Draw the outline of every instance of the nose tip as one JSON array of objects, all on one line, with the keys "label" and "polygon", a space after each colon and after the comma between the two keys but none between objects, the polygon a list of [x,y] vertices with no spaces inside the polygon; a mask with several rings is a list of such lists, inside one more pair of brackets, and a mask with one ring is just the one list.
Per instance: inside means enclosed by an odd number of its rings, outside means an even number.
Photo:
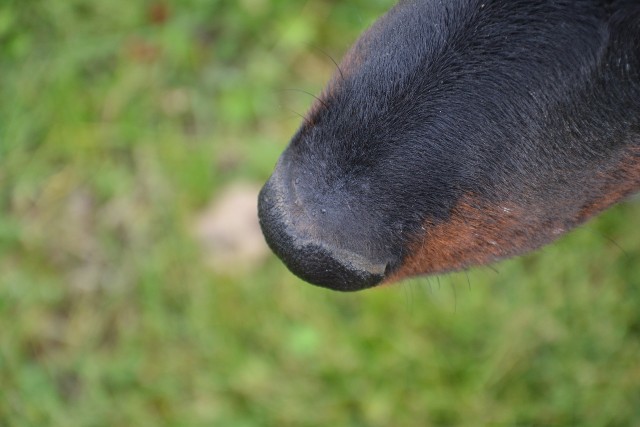
[{"label": "nose tip", "polygon": [[296,208],[296,203],[291,203],[291,194],[290,187],[284,184],[281,174],[276,170],[260,192],[258,203],[258,213],[261,227],[266,240],[272,250],[295,275],[312,284],[340,291],[355,291],[371,287],[383,281],[387,264],[370,260],[366,257],[344,248],[339,247],[334,243],[318,237],[318,233],[314,232],[314,227],[301,208]]}]

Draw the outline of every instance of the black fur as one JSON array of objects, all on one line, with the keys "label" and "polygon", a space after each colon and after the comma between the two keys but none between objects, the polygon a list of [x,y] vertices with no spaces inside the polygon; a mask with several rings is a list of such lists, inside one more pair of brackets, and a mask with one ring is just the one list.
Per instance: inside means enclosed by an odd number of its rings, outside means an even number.
[{"label": "black fur", "polygon": [[[640,1],[415,0],[400,2],[366,32],[352,49],[336,74],[282,156],[259,201],[260,220],[269,245],[297,275],[310,282],[340,290],[364,289],[381,281],[400,268],[419,239],[430,233],[424,225],[446,223],[459,200],[469,194],[497,206],[507,200],[534,212],[540,222],[563,223],[563,230],[576,226],[578,211],[602,194],[605,180],[597,177],[615,168],[633,148],[640,147]],[[505,250],[504,257],[519,253],[551,240],[556,234],[532,229],[531,242],[524,247]]]}]

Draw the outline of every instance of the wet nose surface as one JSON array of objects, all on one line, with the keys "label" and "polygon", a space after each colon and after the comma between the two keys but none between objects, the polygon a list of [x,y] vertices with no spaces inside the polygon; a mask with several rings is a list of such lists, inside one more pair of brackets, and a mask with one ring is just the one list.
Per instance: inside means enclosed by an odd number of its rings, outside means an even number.
[{"label": "wet nose surface", "polygon": [[381,282],[385,276],[386,263],[374,262],[361,255],[318,238],[314,230],[315,224],[303,214],[304,208],[296,207],[297,203],[293,203],[291,191],[286,179],[277,170],[261,190],[258,201],[258,213],[262,230],[268,244],[274,252],[292,272],[302,279],[312,284],[340,291],[355,291],[371,287]]}]

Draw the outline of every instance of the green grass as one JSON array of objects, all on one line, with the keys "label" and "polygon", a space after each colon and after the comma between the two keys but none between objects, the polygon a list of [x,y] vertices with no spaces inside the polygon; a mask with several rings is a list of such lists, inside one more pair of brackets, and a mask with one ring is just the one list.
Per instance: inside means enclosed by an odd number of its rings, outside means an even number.
[{"label": "green grass", "polygon": [[311,99],[291,88],[317,92],[333,71],[333,64],[316,46],[338,58],[355,38],[391,1],[310,2],[250,0],[230,2],[187,0],[168,7],[165,22],[154,2],[7,1],[0,8],[0,426],[364,426],[421,425],[624,426],[640,424],[640,211],[638,201],[624,204],[535,254],[486,268],[354,294],[334,293],[300,283],[273,257],[261,265],[239,266],[235,276],[207,270],[189,228],[194,217],[224,185],[239,180],[264,181],[300,119],[291,110],[304,112]]}]

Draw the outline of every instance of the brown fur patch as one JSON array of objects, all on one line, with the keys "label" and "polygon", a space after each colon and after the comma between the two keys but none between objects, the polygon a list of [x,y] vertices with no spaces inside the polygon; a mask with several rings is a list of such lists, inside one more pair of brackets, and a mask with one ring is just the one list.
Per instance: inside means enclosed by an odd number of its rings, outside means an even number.
[{"label": "brown fur patch", "polygon": [[632,194],[640,188],[640,148],[636,147],[630,150],[615,167],[599,174],[598,178],[594,179],[594,197],[586,203],[574,210],[575,215],[568,218],[560,216],[556,217],[536,207],[523,207],[511,203],[491,204],[476,196],[468,195],[462,198],[452,210],[448,221],[439,223],[428,221],[423,226],[424,234],[420,241],[414,246],[400,268],[385,279],[385,283],[395,282],[403,278],[424,274],[435,274],[459,270],[476,265],[482,265],[532,250],[557,238],[562,234],[624,198]]},{"label": "brown fur patch", "polygon": [[631,195],[640,188],[640,147],[633,147],[622,159],[617,167],[613,171],[603,172],[599,173],[602,183],[600,192],[601,196],[583,206],[576,218],[579,223],[583,222],[606,209],[621,200]]},{"label": "brown fur patch", "polygon": [[531,226],[527,227],[522,220],[526,215],[523,209],[514,205],[489,207],[481,205],[471,197],[466,197],[453,209],[449,221],[441,223],[428,222],[424,225],[425,237],[412,251],[400,268],[384,281],[391,282],[414,275],[440,273],[462,269],[472,265],[487,264],[509,255],[520,252],[519,248],[529,248],[533,231]]}]

